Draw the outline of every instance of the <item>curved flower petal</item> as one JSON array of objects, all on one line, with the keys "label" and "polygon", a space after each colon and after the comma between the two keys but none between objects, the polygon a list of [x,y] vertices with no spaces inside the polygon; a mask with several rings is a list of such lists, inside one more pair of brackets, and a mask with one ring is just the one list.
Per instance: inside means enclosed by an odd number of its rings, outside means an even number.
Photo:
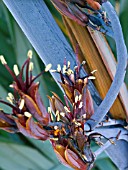
[{"label": "curved flower petal", "polygon": [[25,94],[22,94],[25,101],[25,103],[29,111],[33,116],[33,117],[37,119],[41,124],[46,125],[49,123],[49,117],[43,117],[43,116],[40,110],[37,105],[31,97]]},{"label": "curved flower petal", "polygon": [[55,144],[54,151],[55,152],[57,157],[62,164],[68,167],[70,167],[65,158],[65,149],[67,149],[63,146],[58,144],[56,146]]},{"label": "curved flower petal", "polygon": [[66,148],[65,153],[65,157],[67,161],[71,167],[77,170],[82,170],[80,169],[86,170],[87,168],[87,164],[86,164],[80,159],[78,155],[69,149]]},{"label": "curved flower petal", "polygon": [[75,21],[79,24],[83,26],[85,26],[85,23],[84,23],[69,11],[69,10],[65,3],[59,0],[51,0],[51,1],[55,7],[55,8],[59,10],[61,14],[66,16],[71,19]]}]

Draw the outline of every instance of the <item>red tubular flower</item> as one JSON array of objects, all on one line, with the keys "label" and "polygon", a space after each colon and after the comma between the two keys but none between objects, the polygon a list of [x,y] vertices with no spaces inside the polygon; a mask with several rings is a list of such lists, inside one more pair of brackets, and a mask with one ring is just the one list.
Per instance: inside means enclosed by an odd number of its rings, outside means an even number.
[{"label": "red tubular flower", "polygon": [[[32,76],[32,64],[30,61],[30,57],[26,60],[22,67],[20,73],[17,69],[17,67],[15,64],[14,72],[9,68],[6,62],[2,56],[1,59],[2,62],[7,69],[14,80],[13,84],[11,86],[15,92],[13,96],[10,92],[7,98],[10,102],[10,103],[0,100],[0,102],[6,104],[12,108],[12,114],[8,114],[3,111],[0,111],[0,128],[12,133],[21,132],[23,135],[44,141],[50,139],[54,150],[58,158],[64,165],[69,166],[77,170],[86,169],[94,162],[94,156],[90,148],[91,139],[84,130],[84,125],[87,120],[91,117],[94,112],[92,99],[89,91],[87,87],[88,85],[88,79],[92,79],[96,78],[92,75],[94,71],[89,75],[82,78],[80,74],[82,66],[85,63],[83,62],[81,66],[78,62],[72,71],[70,67],[70,62],[65,63],[62,70],[60,64],[55,72],[59,72],[62,82],[60,83],[65,93],[64,98],[65,102],[62,102],[58,95],[54,93],[52,97],[48,96],[50,102],[50,106],[47,111],[42,101],[38,91],[39,87],[39,83],[35,83],[34,80],[42,74],[42,73],[35,77]],[[25,70],[25,81],[23,78],[23,73]],[[44,70],[48,71],[50,65]]]},{"label": "red tubular flower", "polygon": [[[0,59],[2,63],[6,68],[14,80],[13,84],[10,86],[12,87],[14,91],[14,95],[10,93],[9,93],[7,98],[11,103],[6,102],[2,100],[0,100],[0,102],[5,104],[11,107],[12,109],[12,114],[7,114],[1,110],[0,115],[0,128],[11,132],[20,132],[27,136],[32,137],[38,139],[45,140],[49,138],[49,133],[42,127],[48,125],[50,121],[50,116],[43,104],[43,103],[40,96],[38,92],[39,87],[39,83],[35,83],[34,80],[42,74],[43,73],[41,73],[35,77],[32,76],[32,70],[33,64],[30,60],[32,55],[30,50],[28,54],[29,57],[25,62],[22,67],[20,73],[16,65],[14,65],[14,72],[9,68],[5,60],[4,59],[2,55]],[[23,78],[23,73],[25,70],[25,81]],[[25,69],[26,66],[26,71]]]},{"label": "red tubular flower", "polygon": [[68,64],[64,64],[63,68],[61,69],[60,65],[58,65],[57,71],[53,70],[59,73],[62,81],[61,85],[64,90],[66,95],[65,98],[65,105],[54,92],[52,97],[49,97],[50,104],[52,112],[51,114],[52,118],[52,122],[54,126],[53,134],[53,138],[51,138],[51,141],[55,152],[58,158],[64,165],[69,166],[70,166],[75,169],[85,169],[94,161],[94,157],[92,152],[90,148],[90,139],[86,134],[86,132],[84,132],[84,125],[87,120],[91,117],[94,112],[92,99],[89,91],[87,87],[88,81],[88,79],[94,79],[94,76],[92,76],[93,71],[90,75],[89,75],[85,77],[80,77],[80,72],[82,67],[83,66],[78,64],[78,65],[74,67],[74,71],[70,69],[70,62],[66,63]]},{"label": "red tubular flower", "polygon": [[102,2],[101,0],[51,0],[51,1],[55,7],[62,15],[66,16],[71,19],[75,21],[79,24],[83,26],[85,26],[89,21],[88,15],[79,8],[84,8],[91,9],[92,11],[96,10],[97,11],[101,9],[101,5],[99,5],[103,3]]}]

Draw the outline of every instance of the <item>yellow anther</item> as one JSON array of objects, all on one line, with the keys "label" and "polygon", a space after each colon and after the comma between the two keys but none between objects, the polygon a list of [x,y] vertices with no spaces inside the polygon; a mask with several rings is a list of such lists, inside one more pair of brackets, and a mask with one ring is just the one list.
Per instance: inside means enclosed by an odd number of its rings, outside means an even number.
[{"label": "yellow anther", "polygon": [[75,96],[75,103],[77,103],[79,98],[78,96],[79,95]]},{"label": "yellow anther", "polygon": [[60,112],[60,115],[63,117],[65,117],[65,113],[64,112]]},{"label": "yellow anther", "polygon": [[32,71],[34,67],[34,66],[33,62],[30,62],[29,67],[29,71]]},{"label": "yellow anther", "polygon": [[90,73],[93,74],[98,70],[94,70]]},{"label": "yellow anther", "polygon": [[47,66],[46,64],[45,71],[46,72],[47,72],[51,69],[52,65],[53,64],[48,64]]},{"label": "yellow anther", "polygon": [[64,106],[64,108],[66,112],[70,112],[70,110],[66,107],[68,106]]},{"label": "yellow anther", "polygon": [[19,74],[19,70],[17,65],[15,64],[13,67],[14,72],[17,77]]},{"label": "yellow anther", "polygon": [[58,141],[58,138],[51,138],[51,140]]},{"label": "yellow anther", "polygon": [[24,106],[25,102],[24,98],[23,100],[22,98],[19,106],[19,109],[22,110]]},{"label": "yellow anther", "polygon": [[13,102],[11,98],[7,96],[6,99],[7,100],[12,104],[13,104]]},{"label": "yellow anther", "polygon": [[57,121],[60,121],[60,114],[57,114]]},{"label": "yellow anther", "polygon": [[67,69],[65,64],[64,66],[63,64],[63,73],[66,73],[66,69]]},{"label": "yellow anther", "polygon": [[87,161],[88,160],[86,156],[82,154],[82,157]]},{"label": "yellow anther", "polygon": [[8,96],[11,97],[9,98],[13,100],[14,98],[14,97],[12,93],[8,93]]},{"label": "yellow anther", "polygon": [[57,66],[57,71],[60,72],[61,71],[61,67],[59,63]]},{"label": "yellow anther", "polygon": [[48,107],[48,113],[51,113],[52,112],[50,107]]},{"label": "yellow anther", "polygon": [[69,60],[67,64],[68,68],[70,67],[70,62]]},{"label": "yellow anther", "polygon": [[82,95],[80,93],[79,98],[79,102],[82,98]]},{"label": "yellow anther", "polygon": [[70,69],[68,69],[67,74],[69,75],[73,74],[73,71]]},{"label": "yellow anther", "polygon": [[32,50],[29,50],[27,54],[27,56],[31,59],[33,54]]},{"label": "yellow anther", "polygon": [[56,117],[59,113],[59,110],[56,111]]},{"label": "yellow anther", "polygon": [[84,114],[81,116],[85,119],[86,118],[86,114]]},{"label": "yellow anther", "polygon": [[75,121],[75,123],[77,126],[81,126],[81,123]]},{"label": "yellow anther", "polygon": [[31,113],[30,113],[26,111],[25,113],[24,111],[24,115],[29,118],[30,117],[32,116]]},{"label": "yellow anther", "polygon": [[13,84],[10,84],[9,86],[10,88],[14,88]]},{"label": "yellow anther", "polygon": [[3,55],[0,55],[0,60],[3,65],[6,65],[7,63]]},{"label": "yellow anther", "polygon": [[53,72],[57,72],[57,70],[55,70],[51,69],[50,72],[55,73]]},{"label": "yellow anther", "polygon": [[80,102],[79,106],[80,110],[83,106],[83,102]]},{"label": "yellow anther", "polygon": [[86,61],[84,61],[83,60],[82,65],[85,65],[86,63]]},{"label": "yellow anther", "polygon": [[54,126],[54,129],[57,130],[58,128],[58,126]]},{"label": "yellow anther", "polygon": [[93,76],[89,76],[88,79],[97,79]]}]

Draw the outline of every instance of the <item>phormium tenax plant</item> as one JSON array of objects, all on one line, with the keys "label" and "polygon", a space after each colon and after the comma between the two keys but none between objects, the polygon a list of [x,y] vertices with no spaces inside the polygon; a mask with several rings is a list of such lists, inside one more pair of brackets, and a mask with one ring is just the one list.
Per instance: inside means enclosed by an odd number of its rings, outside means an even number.
[{"label": "phormium tenax plant", "polygon": [[[85,77],[81,77],[81,70],[85,61],[81,65],[77,60],[76,65],[72,70],[70,67],[70,62],[65,60],[62,67],[59,63],[56,70],[50,70],[56,74],[60,74],[60,78],[61,80],[60,84],[64,91],[64,104],[60,99],[57,94],[53,93],[52,97],[48,96],[50,103],[50,107],[46,108],[43,103],[39,93],[39,82],[34,82],[38,77],[51,69],[51,64],[47,65],[44,71],[42,71],[38,76],[33,76],[32,72],[33,68],[33,64],[31,61],[32,55],[32,51],[28,51],[28,59],[24,63],[20,71],[18,69],[17,65],[14,65],[14,71],[11,70],[7,64],[3,56],[0,57],[2,63],[13,78],[13,82],[10,86],[13,90],[13,94],[8,92],[7,100],[9,101],[0,100],[0,102],[10,107],[12,111],[9,113],[1,109],[0,112],[0,128],[11,133],[19,133],[19,132],[28,137],[33,138],[44,141],[50,140],[54,150],[60,162],[69,167],[80,170],[81,169],[88,169],[92,166],[95,159],[95,155],[92,151],[90,146],[92,141],[95,140],[99,144],[103,144],[100,141],[101,134],[97,133],[92,133],[89,135],[84,129],[84,125],[86,121],[90,119],[94,111],[92,98],[88,89],[88,79],[96,79],[93,75],[95,70]],[[25,72],[25,78],[22,77]]]}]

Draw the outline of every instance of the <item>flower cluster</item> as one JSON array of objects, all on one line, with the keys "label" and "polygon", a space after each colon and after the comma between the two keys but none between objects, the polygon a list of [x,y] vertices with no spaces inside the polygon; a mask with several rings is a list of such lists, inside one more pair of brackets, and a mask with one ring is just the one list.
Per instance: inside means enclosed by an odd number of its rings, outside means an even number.
[{"label": "flower cluster", "polygon": [[107,18],[106,13],[106,12],[102,10],[102,3],[106,2],[108,0],[51,0],[51,1],[57,10],[63,15],[78,23],[80,25],[84,26],[88,26],[94,30],[97,30],[105,34],[107,34],[110,36],[112,33],[111,27],[111,23],[109,19]]},{"label": "flower cluster", "polygon": [[[51,64],[46,66],[45,70],[35,77],[32,75],[33,65],[31,61],[32,54],[30,50],[28,53],[28,58],[23,65],[19,72],[17,65],[14,65],[14,72],[9,68],[3,56],[0,57],[1,62],[6,68],[12,77],[14,81],[10,86],[13,90],[14,94],[9,93],[7,98],[8,102],[0,100],[0,102],[7,105],[12,108],[12,113],[8,114],[2,110],[0,112],[0,128],[7,131],[12,133],[21,132],[23,135],[44,141],[49,139],[58,158],[64,165],[69,166],[75,169],[86,169],[90,164],[94,162],[94,156],[90,148],[90,143],[93,136],[88,136],[84,130],[84,125],[87,120],[91,117],[94,112],[93,106],[93,102],[89,91],[87,87],[88,79],[92,79],[96,78],[92,75],[95,71],[94,71],[89,75],[81,78],[80,72],[84,62],[80,65],[78,62],[72,71],[70,67],[70,62],[65,62],[62,68],[59,64],[56,70],[51,70],[60,74],[61,81],[60,83],[65,93],[64,98],[65,103],[61,101],[57,94],[53,93],[52,97],[48,96],[50,102],[50,106],[47,111],[44,105],[39,94],[39,82],[34,82],[42,73],[47,71],[51,68]],[[22,77],[25,71],[25,79]]]}]

